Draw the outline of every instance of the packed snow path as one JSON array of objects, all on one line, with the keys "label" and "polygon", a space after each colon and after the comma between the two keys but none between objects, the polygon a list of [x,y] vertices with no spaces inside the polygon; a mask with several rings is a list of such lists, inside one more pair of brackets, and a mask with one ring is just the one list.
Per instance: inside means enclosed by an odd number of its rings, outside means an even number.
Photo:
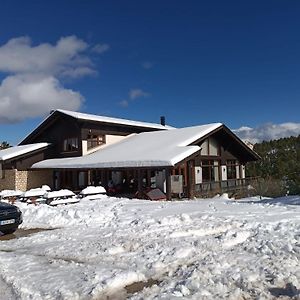
[{"label": "packed snow path", "polygon": [[300,297],[300,197],[288,197],[280,199],[270,200],[247,199],[236,201],[220,198],[205,200],[162,202],[109,198],[93,201],[83,201],[77,204],[57,207],[51,207],[46,205],[34,206],[19,204],[24,216],[23,229],[37,228],[52,229],[9,241],[0,241],[0,290],[5,299],[164,299],[272,299],[278,297],[288,299]]}]

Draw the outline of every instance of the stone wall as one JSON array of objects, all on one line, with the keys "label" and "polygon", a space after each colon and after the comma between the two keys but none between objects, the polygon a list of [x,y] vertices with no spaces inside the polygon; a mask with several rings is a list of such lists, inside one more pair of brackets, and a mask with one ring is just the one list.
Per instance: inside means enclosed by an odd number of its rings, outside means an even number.
[{"label": "stone wall", "polygon": [[53,187],[53,171],[51,170],[41,170],[37,171],[27,171],[28,174],[27,179],[27,190],[32,188],[41,187],[42,185],[46,185],[50,186],[51,190]]},{"label": "stone wall", "polygon": [[1,190],[10,189],[15,189],[15,184],[16,170],[14,169],[11,169],[7,170],[3,170],[3,174],[4,178],[0,178],[0,192]]},{"label": "stone wall", "polygon": [[5,174],[3,179],[0,179],[0,191],[6,189],[14,189],[24,191],[28,190],[32,188],[37,188],[43,185],[48,185],[52,188],[53,183],[52,170],[26,171],[19,171],[15,169],[11,170],[4,170]]}]

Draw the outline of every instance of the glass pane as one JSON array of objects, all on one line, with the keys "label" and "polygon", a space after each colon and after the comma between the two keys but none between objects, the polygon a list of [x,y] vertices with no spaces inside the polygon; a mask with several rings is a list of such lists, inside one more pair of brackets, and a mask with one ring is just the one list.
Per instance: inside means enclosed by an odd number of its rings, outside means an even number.
[{"label": "glass pane", "polygon": [[202,147],[201,151],[201,155],[208,155],[208,140],[206,139],[201,145],[201,149]]},{"label": "glass pane", "polygon": [[209,141],[209,155],[216,156],[220,155],[219,154],[219,146],[216,140],[212,138],[210,138]]}]

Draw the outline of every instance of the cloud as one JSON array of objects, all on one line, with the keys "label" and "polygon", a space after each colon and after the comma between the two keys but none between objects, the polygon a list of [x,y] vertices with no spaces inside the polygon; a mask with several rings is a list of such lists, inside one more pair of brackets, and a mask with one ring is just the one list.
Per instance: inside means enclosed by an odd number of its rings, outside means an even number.
[{"label": "cloud", "polygon": [[[14,38],[8,41],[7,43],[0,47],[0,71],[7,73],[40,73],[57,76],[64,75],[72,77],[78,77],[78,73],[84,75],[93,73],[95,72],[92,61],[90,59],[85,53],[88,48],[88,44],[74,36],[61,37],[54,46],[48,43],[40,44],[36,46],[32,46],[31,39],[28,37],[24,37]],[[85,72],[80,71],[84,68]]]},{"label": "cloud", "polygon": [[101,54],[109,50],[110,48],[111,47],[107,44],[99,44],[95,45],[92,49],[92,51],[96,53]]},{"label": "cloud", "polygon": [[146,62],[142,62],[141,65],[143,68],[147,70],[153,68],[154,65],[155,64],[149,61],[144,61]]},{"label": "cloud", "polygon": [[9,123],[18,122],[28,118],[40,116],[50,112],[50,110],[60,108],[62,109],[77,110],[85,99],[81,95],[81,94],[70,89],[63,88],[57,79],[52,76],[26,75],[16,75],[5,78],[0,85],[0,123]]},{"label": "cloud", "polygon": [[85,99],[79,92],[64,88],[60,80],[64,78],[74,79],[97,74],[94,63],[89,56],[91,50],[99,54],[108,50],[110,45],[104,44],[98,44],[92,47],[82,40],[74,36],[67,36],[59,39],[55,44],[45,43],[34,45],[29,37],[19,37],[11,39],[5,44],[0,46],[0,71],[8,76],[0,83],[0,123],[5,123],[18,122],[28,118],[41,116],[48,113],[52,109],[62,108],[72,110],[78,110]]},{"label": "cloud", "polygon": [[142,98],[149,97],[150,95],[149,93],[142,90],[143,89],[136,88],[134,89],[130,89],[130,91],[128,93],[128,99],[125,99],[117,103],[121,106],[123,107],[127,107],[131,104],[129,103],[132,102],[138,99],[138,98]]},{"label": "cloud", "polygon": [[141,89],[131,89],[129,92],[129,96],[130,100],[134,100],[138,98],[145,97],[151,96],[150,95],[150,94],[146,92]]},{"label": "cloud", "polygon": [[123,100],[119,102],[119,105],[123,107],[128,107],[129,106],[129,102],[127,100]]},{"label": "cloud", "polygon": [[298,136],[300,133],[300,123],[294,123],[290,122],[288,123],[276,124],[270,123],[264,124],[255,128],[246,127],[242,127],[233,131],[238,135],[241,139],[251,141],[249,142],[255,143],[277,139],[287,137],[294,136]]}]

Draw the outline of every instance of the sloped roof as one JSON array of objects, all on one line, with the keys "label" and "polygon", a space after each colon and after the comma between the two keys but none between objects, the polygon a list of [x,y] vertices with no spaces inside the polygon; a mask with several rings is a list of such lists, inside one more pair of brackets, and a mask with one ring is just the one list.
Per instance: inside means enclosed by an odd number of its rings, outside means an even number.
[{"label": "sloped roof", "polygon": [[164,130],[171,129],[175,128],[167,125],[165,126],[161,125],[162,124],[146,122],[129,120],[120,118],[115,118],[97,115],[65,110],[61,109],[58,109],[51,112],[51,114],[46,117],[42,122],[38,124],[38,126],[25,137],[19,144],[26,144],[31,142],[31,137],[43,131],[45,127],[53,121],[58,116],[62,114],[73,118],[79,120],[91,122],[97,122],[101,123],[121,125],[133,127],[138,127],[143,129]]},{"label": "sloped roof", "polygon": [[47,143],[37,143],[35,144],[27,144],[29,145],[16,146],[1,150],[0,151],[0,161],[3,161],[15,158],[25,154],[31,153],[31,152],[45,148],[50,145]]},{"label": "sloped roof", "polygon": [[160,167],[173,166],[201,149],[195,145],[189,145],[224,125],[220,123],[214,123],[205,125],[170,130],[142,133],[134,135],[115,144],[108,146],[93,153],[85,156],[74,158],[54,159],[42,161],[34,164],[31,168],[50,168],[73,169],[96,168],[111,168],[134,167]]},{"label": "sloped roof", "polygon": [[163,129],[170,129],[174,127],[168,126],[169,125],[164,126],[160,124],[147,122],[129,120],[127,119],[109,117],[91,114],[83,113],[72,111],[58,109],[55,111],[57,111],[70,116],[77,119],[84,120],[99,122],[105,123],[118,124],[132,126],[142,127],[146,128]]}]

